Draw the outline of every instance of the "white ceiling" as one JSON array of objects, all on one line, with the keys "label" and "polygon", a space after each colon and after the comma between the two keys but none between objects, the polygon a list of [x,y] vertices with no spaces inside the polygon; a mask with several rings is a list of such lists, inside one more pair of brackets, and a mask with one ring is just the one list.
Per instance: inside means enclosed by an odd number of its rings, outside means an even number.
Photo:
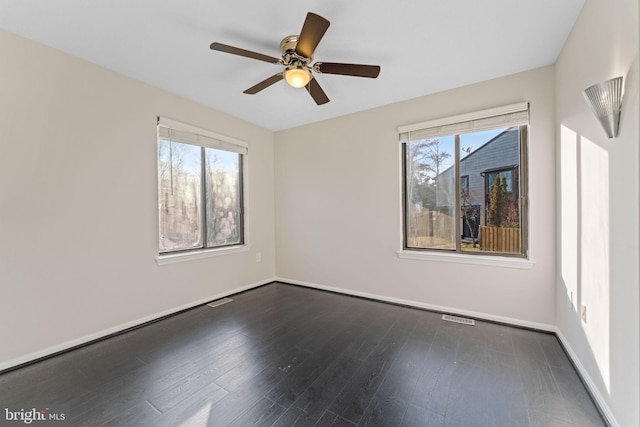
[{"label": "white ceiling", "polygon": [[[0,0],[0,27],[128,76],[272,130],[280,130],[547,65],[554,63],[583,5],[585,0],[352,0],[347,1],[329,0],[288,1],[280,0],[108,0]],[[280,82],[255,95],[246,95],[241,92],[279,71],[281,66],[209,50],[210,43],[216,41],[278,57],[280,40],[287,35],[298,34],[308,10],[323,16],[332,23],[314,54],[316,61],[374,64],[382,66],[380,76],[376,79],[331,75],[315,75],[332,102],[318,107],[304,89],[294,89]]]}]

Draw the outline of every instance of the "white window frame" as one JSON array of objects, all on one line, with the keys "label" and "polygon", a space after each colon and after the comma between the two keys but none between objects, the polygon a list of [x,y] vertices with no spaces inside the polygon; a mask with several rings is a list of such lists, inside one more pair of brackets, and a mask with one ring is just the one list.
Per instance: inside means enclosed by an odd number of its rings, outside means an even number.
[{"label": "white window frame", "polygon": [[[458,263],[522,269],[531,269],[536,264],[530,258],[529,246],[528,195],[523,193],[521,201],[524,207],[522,218],[523,223],[526,228],[521,232],[524,246],[524,255],[519,254],[513,255],[501,253],[492,254],[487,252],[482,252],[478,254],[455,251],[443,251],[427,249],[407,248],[405,238],[406,205],[405,194],[404,145],[412,140],[434,138],[491,129],[519,126],[529,124],[529,105],[527,101],[504,106],[402,126],[398,128],[399,141],[400,181],[400,209],[401,213],[400,236],[400,249],[395,253],[402,259]],[[528,134],[527,143],[523,148],[525,152],[521,154],[521,162],[525,161],[521,173],[522,188],[528,188],[527,176],[528,172],[527,164],[528,160]]]},{"label": "white window frame", "polygon": [[[156,144],[160,135],[160,127],[169,128],[176,132],[183,132],[186,138],[194,138],[189,142],[198,146],[236,152],[242,155],[242,165],[241,169],[242,191],[241,213],[242,219],[242,243],[227,246],[208,248],[201,248],[176,252],[158,253],[155,261],[160,265],[192,260],[250,251],[249,237],[248,210],[248,175],[249,153],[249,143],[245,141],[172,119],[158,115],[157,120],[158,130]],[[156,207],[159,202],[156,198]]]}]

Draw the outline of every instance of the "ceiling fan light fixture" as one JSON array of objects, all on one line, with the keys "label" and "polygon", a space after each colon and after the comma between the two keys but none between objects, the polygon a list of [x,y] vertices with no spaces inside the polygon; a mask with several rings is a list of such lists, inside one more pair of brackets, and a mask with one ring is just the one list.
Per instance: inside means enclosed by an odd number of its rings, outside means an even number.
[{"label": "ceiling fan light fixture", "polygon": [[312,77],[311,72],[307,69],[297,66],[293,66],[287,68],[284,72],[284,77],[289,85],[295,88],[300,88],[304,87],[308,84]]}]

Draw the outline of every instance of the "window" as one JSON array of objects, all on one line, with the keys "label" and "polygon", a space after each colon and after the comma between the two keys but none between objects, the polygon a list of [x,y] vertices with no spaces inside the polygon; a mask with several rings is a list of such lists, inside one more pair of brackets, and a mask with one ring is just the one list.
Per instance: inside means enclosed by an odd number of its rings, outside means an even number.
[{"label": "window", "polygon": [[465,176],[461,176],[460,179],[461,193],[464,195],[468,193],[469,189],[469,175],[463,175]]},{"label": "window", "polygon": [[527,257],[526,172],[527,157],[528,103],[523,103],[455,117],[401,127],[399,130],[403,156],[403,197],[404,229],[403,244],[405,250],[434,250],[470,254],[497,254],[505,256]]},{"label": "window", "polygon": [[[510,167],[497,170],[492,170],[484,171],[480,174],[484,177],[485,207],[485,215],[489,215],[490,208],[491,194],[492,189],[497,191],[494,186],[501,185],[500,189],[504,194],[508,208],[515,209],[517,208],[516,204],[518,199],[518,166],[515,165]],[[487,220],[493,223],[498,222],[502,223],[499,217],[494,220]],[[508,220],[505,215],[504,221]],[[496,207],[495,203],[491,205]],[[516,221],[513,218],[511,222]]]},{"label": "window", "polygon": [[158,118],[157,154],[158,158],[158,204],[159,226],[159,250],[161,254],[238,245],[244,244],[243,219],[243,167],[248,150],[245,143],[163,118]]}]

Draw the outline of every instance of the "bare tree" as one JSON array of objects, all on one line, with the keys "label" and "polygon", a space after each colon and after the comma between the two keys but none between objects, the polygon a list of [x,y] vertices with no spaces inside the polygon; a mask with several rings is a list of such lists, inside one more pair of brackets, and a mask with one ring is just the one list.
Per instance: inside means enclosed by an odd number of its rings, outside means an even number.
[{"label": "bare tree", "polygon": [[[471,202],[470,192],[468,188],[466,189],[461,188],[461,192],[460,203],[462,219],[464,220],[469,230],[472,240],[472,247],[476,248],[477,235],[479,232],[479,227],[477,227],[479,220],[480,211],[477,206],[473,205]],[[473,223],[477,224],[476,225],[475,236],[474,231]]]},{"label": "bare tree", "polygon": [[[413,213],[413,209],[419,210],[426,207],[429,211],[435,211],[437,207],[436,186],[436,180],[438,176],[442,172],[444,161],[452,155],[446,151],[442,151],[439,139],[425,139],[410,142],[406,144],[406,157],[405,161],[406,173],[407,196],[406,200],[409,210],[409,215],[407,219],[411,221],[409,231],[410,236],[416,238],[418,233],[418,215]],[[430,221],[427,227],[431,227],[432,223]]]}]

